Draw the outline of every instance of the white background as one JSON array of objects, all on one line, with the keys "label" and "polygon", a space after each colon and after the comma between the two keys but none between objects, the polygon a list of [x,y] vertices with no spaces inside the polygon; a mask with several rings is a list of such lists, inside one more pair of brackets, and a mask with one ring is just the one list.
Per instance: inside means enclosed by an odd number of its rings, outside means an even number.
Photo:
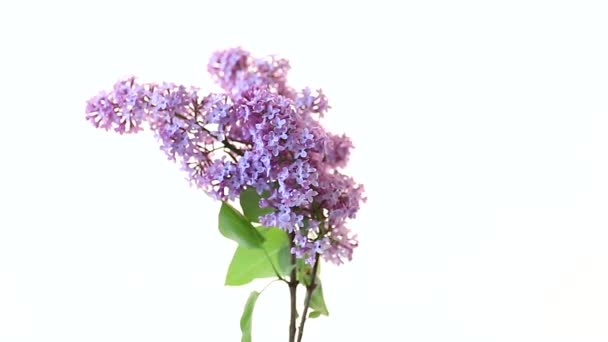
[{"label": "white background", "polygon": [[[160,153],[151,134],[123,136],[98,131],[84,120],[84,101],[122,76],[134,74],[146,81],[171,81],[214,89],[204,68],[211,51],[240,45],[259,55],[277,53],[292,60],[292,85],[324,88],[334,106],[324,123],[334,132],[348,132],[356,146],[347,172],[366,185],[369,200],[352,226],[361,239],[352,264],[323,267],[324,289],[331,316],[308,322],[305,341],[608,341],[608,10],[602,1],[538,1],[302,2],[192,2],[168,1],[24,2],[6,1],[0,7],[0,341],[238,341],[240,312],[250,290],[262,288],[263,282],[244,288],[224,288],[222,280],[235,245],[216,232],[218,204],[187,184],[182,173]],[[277,283],[260,297],[254,316],[254,341],[285,341],[287,337],[287,288]]]}]

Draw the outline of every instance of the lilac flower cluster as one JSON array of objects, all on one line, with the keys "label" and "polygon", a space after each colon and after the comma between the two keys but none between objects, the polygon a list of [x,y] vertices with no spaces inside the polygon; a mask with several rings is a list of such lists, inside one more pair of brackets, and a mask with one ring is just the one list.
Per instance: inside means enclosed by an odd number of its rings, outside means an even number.
[{"label": "lilac flower cluster", "polygon": [[352,144],[347,136],[327,133],[317,120],[330,108],[325,95],[319,90],[314,92],[307,88],[297,92],[286,84],[286,77],[290,67],[287,60],[273,57],[262,59],[253,58],[249,53],[239,48],[214,53],[208,65],[208,71],[226,93],[214,93],[201,97],[197,89],[169,83],[158,84],[140,83],[132,77],[119,81],[110,92],[103,92],[88,101],[86,111],[87,117],[96,127],[123,133],[139,132],[145,124],[155,132],[163,150],[169,158],[180,163],[192,184],[221,200],[233,200],[244,189],[251,187],[266,195],[259,204],[274,210],[260,218],[262,225],[279,227],[290,233],[293,238],[292,253],[313,265],[319,253],[327,260],[338,264],[351,259],[357,240],[346,226],[347,220],[354,218],[364,197],[363,187],[337,170],[346,165]]}]

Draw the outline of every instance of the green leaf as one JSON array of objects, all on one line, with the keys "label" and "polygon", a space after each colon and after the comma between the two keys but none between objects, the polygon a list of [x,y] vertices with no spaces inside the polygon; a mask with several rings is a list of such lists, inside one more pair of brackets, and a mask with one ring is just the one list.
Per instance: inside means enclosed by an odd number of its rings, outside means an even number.
[{"label": "green leaf", "polygon": [[329,313],[324,300],[321,282],[320,279],[317,278],[316,282],[317,284],[311,296],[310,308],[314,310],[311,314],[311,316],[314,312],[318,312],[317,316],[322,315],[328,316]]},{"label": "green leaf", "polygon": [[296,262],[296,274],[298,282],[302,283],[306,286],[310,285],[312,272],[312,268],[310,265],[306,264],[304,260],[302,259],[297,259]]},{"label": "green leaf", "polygon": [[263,242],[263,238],[260,234],[243,215],[229,204],[223,201],[219,215],[219,229],[222,235],[237,242],[240,247],[253,248],[260,248]]},{"label": "green leaf", "polygon": [[[305,259],[297,259],[296,262],[297,272],[296,270],[297,280],[306,286],[310,285],[312,278],[312,267],[303,260]],[[317,267],[317,279],[321,273],[321,263]]]},{"label": "green leaf", "polygon": [[310,311],[308,318],[318,318],[321,314],[321,312],[317,311],[312,311],[311,313]]},{"label": "green leaf", "polygon": [[260,248],[256,249],[246,248],[239,246],[236,250],[229,266],[225,281],[225,285],[237,286],[246,284],[257,278],[261,278],[276,277],[275,272],[269,260],[270,259],[281,276],[287,275],[290,271],[290,247],[288,237],[285,231],[275,228],[260,227],[256,228],[265,241]]},{"label": "green leaf", "polygon": [[240,203],[245,217],[251,222],[259,222],[259,217],[266,214],[273,212],[273,208],[260,208],[259,202],[262,197],[257,192],[255,188],[248,188],[241,192],[239,196]]},{"label": "green leaf", "polygon": [[252,322],[252,316],[255,305],[260,293],[254,290],[249,296],[244,309],[240,322],[240,326],[242,333],[242,337],[241,342],[251,342],[252,340],[251,334]]}]

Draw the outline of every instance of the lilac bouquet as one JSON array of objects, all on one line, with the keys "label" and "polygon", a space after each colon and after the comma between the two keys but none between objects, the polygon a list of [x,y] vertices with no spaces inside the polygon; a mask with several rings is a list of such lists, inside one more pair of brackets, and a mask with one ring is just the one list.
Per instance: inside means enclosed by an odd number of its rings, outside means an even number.
[{"label": "lilac bouquet", "polygon": [[[168,158],[180,164],[191,184],[222,201],[219,217],[219,232],[238,243],[225,280],[225,285],[245,285],[254,279],[274,277],[290,288],[290,313],[289,342],[302,340],[306,319],[328,314],[319,277],[320,258],[338,265],[351,258],[358,241],[346,226],[348,220],[354,218],[364,197],[364,187],[339,171],[347,162],[352,143],[348,137],[327,132],[318,122],[329,109],[328,100],[321,90],[313,91],[308,88],[298,91],[288,86],[286,79],[290,66],[288,60],[274,57],[255,58],[243,49],[236,48],[214,53],[206,68],[225,92],[200,95],[199,89],[171,83],[142,83],[132,76],[117,82],[111,91],[101,93],[87,101],[86,118],[96,127],[121,133],[136,133],[146,127],[153,131]],[[251,319],[255,302],[261,292],[254,291],[250,295],[241,318],[242,341],[251,341]],[[300,284],[306,288],[302,314],[297,313],[297,289]],[[232,204],[238,199],[240,210]]]}]

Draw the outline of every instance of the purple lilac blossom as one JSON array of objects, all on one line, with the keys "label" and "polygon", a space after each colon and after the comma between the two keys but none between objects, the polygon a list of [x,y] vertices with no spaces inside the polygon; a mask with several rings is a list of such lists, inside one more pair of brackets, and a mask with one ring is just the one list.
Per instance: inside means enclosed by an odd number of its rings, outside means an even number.
[{"label": "purple lilac blossom", "polygon": [[235,48],[213,53],[207,68],[209,72],[226,93],[212,93],[201,97],[197,88],[171,84],[139,83],[133,76],[119,81],[110,92],[103,92],[88,101],[86,109],[87,117],[96,127],[121,133],[135,133],[147,126],[154,132],[168,158],[179,163],[186,172],[190,183],[220,200],[233,200],[243,190],[250,187],[269,195],[260,201],[260,206],[272,208],[272,212],[261,217],[261,223],[266,226],[276,226],[290,233],[293,238],[292,253],[312,265],[319,253],[327,260],[339,264],[351,259],[358,240],[346,226],[348,220],[354,218],[361,202],[365,200],[363,187],[337,170],[347,164],[352,142],[347,136],[328,133],[318,121],[330,108],[326,96],[319,90],[312,92],[308,87],[298,92],[289,87],[286,80],[290,66],[287,60],[274,57],[254,58],[246,50]]}]

